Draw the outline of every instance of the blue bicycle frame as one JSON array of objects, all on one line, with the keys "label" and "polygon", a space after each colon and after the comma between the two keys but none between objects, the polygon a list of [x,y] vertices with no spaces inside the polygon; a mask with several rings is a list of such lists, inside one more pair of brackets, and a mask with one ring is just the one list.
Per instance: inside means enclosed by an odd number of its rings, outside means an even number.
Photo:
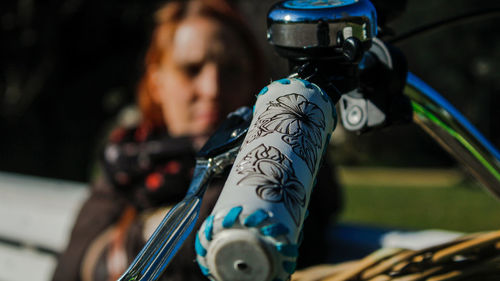
[{"label": "blue bicycle frame", "polygon": [[414,121],[433,137],[437,142],[469,169],[480,182],[493,194],[500,199],[500,153],[462,114],[436,91],[412,73],[408,73],[407,84],[403,93],[411,99],[414,112]]}]

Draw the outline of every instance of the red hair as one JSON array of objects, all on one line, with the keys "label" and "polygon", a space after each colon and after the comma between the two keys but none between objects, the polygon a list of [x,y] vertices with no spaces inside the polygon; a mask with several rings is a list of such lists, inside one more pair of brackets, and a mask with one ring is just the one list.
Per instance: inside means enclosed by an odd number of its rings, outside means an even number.
[{"label": "red hair", "polygon": [[251,90],[257,91],[264,79],[262,72],[261,73],[263,62],[261,52],[252,33],[239,12],[233,5],[224,0],[177,0],[173,1],[169,1],[158,10],[155,15],[156,25],[153,32],[150,44],[145,57],[145,66],[144,73],[139,83],[137,94],[137,101],[144,123],[154,126],[165,126],[161,106],[155,102],[153,95],[154,87],[153,74],[161,62],[164,56],[172,46],[172,40],[177,28],[182,20],[192,16],[202,16],[207,18],[214,19],[229,26],[234,29],[239,36],[247,50],[252,63],[251,69],[253,76],[252,81],[256,88]]}]

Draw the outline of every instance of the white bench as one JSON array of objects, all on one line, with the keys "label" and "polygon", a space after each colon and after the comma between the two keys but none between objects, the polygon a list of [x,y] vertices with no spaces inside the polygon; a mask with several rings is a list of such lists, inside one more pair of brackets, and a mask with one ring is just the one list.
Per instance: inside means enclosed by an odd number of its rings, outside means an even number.
[{"label": "white bench", "polygon": [[[87,184],[6,173],[0,172],[0,281],[46,281],[50,280],[56,265],[56,255],[64,249],[68,242],[70,232],[77,214],[83,202],[89,195]],[[366,254],[381,247],[405,247],[413,249],[420,248],[445,242],[462,234],[438,230],[410,232],[403,231],[383,230],[361,226],[339,225],[331,229],[328,234],[332,241],[330,253],[343,255],[339,257],[332,257],[332,260],[349,258],[344,255],[353,249],[359,254]],[[339,252],[339,244],[343,245],[345,252]],[[363,253],[362,248],[368,252]],[[350,257],[361,258],[362,256]]]},{"label": "white bench", "polygon": [[83,202],[89,195],[87,184],[15,174],[0,172],[0,281],[46,281],[50,280],[56,264],[56,255],[66,247],[71,229],[77,214]]}]

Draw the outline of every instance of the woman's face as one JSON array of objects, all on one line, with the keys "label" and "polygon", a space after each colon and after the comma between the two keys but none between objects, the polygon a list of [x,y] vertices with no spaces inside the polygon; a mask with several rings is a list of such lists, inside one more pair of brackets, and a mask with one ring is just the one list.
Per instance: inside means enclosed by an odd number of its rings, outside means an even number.
[{"label": "woman's face", "polygon": [[173,136],[206,136],[212,132],[226,115],[238,107],[247,104],[251,99],[252,80],[249,53],[234,30],[217,21],[202,17],[191,17],[182,21],[175,32],[170,51],[164,57],[154,77],[155,85],[155,100],[161,105],[165,122],[169,132]]}]

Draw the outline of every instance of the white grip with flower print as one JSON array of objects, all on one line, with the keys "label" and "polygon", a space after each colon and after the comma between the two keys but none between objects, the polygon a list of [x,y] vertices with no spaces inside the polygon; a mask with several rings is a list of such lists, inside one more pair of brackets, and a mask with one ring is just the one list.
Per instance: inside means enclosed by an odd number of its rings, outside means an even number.
[{"label": "white grip with flower print", "polygon": [[314,185],[317,171],[336,123],[336,112],[333,102],[319,87],[306,81],[298,79],[281,79],[267,86],[259,93],[254,110],[253,120],[219,198],[211,214],[205,221],[197,234],[196,243],[197,260],[203,273],[212,280],[224,281],[243,280],[255,281],[266,280],[272,281],[285,280],[294,272],[302,226],[304,221],[311,192]]}]

